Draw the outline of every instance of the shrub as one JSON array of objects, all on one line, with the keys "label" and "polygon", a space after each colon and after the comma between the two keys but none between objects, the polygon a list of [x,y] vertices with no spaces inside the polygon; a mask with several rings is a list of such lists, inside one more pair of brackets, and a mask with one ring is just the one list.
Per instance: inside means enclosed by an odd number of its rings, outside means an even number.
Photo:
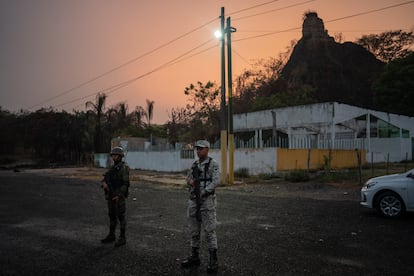
[{"label": "shrub", "polygon": [[244,178],[248,178],[250,176],[249,173],[249,169],[247,168],[241,168],[237,170],[234,173],[235,177]]},{"label": "shrub", "polygon": [[309,173],[306,171],[296,170],[291,172],[287,174],[286,173],[285,180],[293,182],[304,182],[309,181],[310,177],[309,178]]}]

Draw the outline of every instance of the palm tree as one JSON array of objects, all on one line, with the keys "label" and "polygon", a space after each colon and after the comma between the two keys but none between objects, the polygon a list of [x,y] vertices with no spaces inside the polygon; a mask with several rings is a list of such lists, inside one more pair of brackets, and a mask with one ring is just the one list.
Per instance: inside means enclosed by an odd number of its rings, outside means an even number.
[{"label": "palm tree", "polygon": [[154,105],[154,101],[147,100],[146,99],[147,107],[146,116],[148,124],[148,129],[150,133],[150,142],[151,146],[153,144],[153,140],[151,126],[151,120],[153,116]]},{"label": "palm tree", "polygon": [[135,122],[135,126],[138,128],[142,128],[144,123],[143,122],[143,117],[144,117],[146,113],[143,107],[139,106],[136,106],[135,111],[133,113]]},{"label": "palm tree", "polygon": [[92,114],[95,118],[95,123],[94,144],[95,152],[101,152],[105,151],[105,146],[103,142],[104,140],[102,136],[103,136],[102,125],[104,117],[105,102],[107,97],[105,93],[98,93],[96,97],[96,102],[94,103],[90,101],[86,102],[85,106],[87,110],[87,114]]},{"label": "palm tree", "polygon": [[111,123],[112,129],[113,130],[120,130],[126,128],[129,124],[129,118],[127,113],[128,109],[128,107],[126,103],[122,102],[120,103],[119,103],[115,106],[109,109],[106,113],[108,121],[109,122]]},{"label": "palm tree", "polygon": [[148,126],[149,130],[151,126],[151,121],[153,116],[154,104],[156,102],[152,101],[151,101],[147,99],[146,101],[147,105],[146,115],[145,115],[147,119]]}]

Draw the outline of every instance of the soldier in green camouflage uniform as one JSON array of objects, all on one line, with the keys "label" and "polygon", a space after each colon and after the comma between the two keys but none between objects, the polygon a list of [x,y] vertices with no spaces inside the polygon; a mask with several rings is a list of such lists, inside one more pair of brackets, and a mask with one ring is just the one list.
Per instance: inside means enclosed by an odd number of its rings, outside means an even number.
[{"label": "soldier in green camouflage uniform", "polygon": [[[208,141],[204,140],[198,140],[195,145],[199,159],[194,162],[192,169],[189,173],[187,178],[187,182],[190,192],[190,198],[188,202],[188,209],[187,211],[188,223],[191,234],[191,255],[181,263],[182,267],[186,268],[200,265],[199,253],[201,228],[203,225],[206,241],[208,246],[210,257],[207,272],[212,273],[217,272],[218,268],[217,253],[216,218],[216,198],[215,189],[220,181],[220,172],[218,162],[207,155],[210,145]],[[197,170],[198,174],[198,179],[200,183],[200,193],[201,197],[199,209],[201,217],[197,219],[197,202],[195,198],[195,188],[193,170]]]},{"label": "soldier in green camouflage uniform", "polygon": [[115,241],[115,231],[117,223],[119,220],[120,228],[120,234],[119,238],[115,243],[116,247],[126,244],[126,220],[125,216],[126,208],[126,199],[128,195],[128,189],[130,184],[129,177],[129,166],[121,160],[124,156],[124,150],[120,147],[116,147],[112,149],[110,154],[114,162],[113,166],[104,174],[104,178],[102,182],[102,187],[105,192],[105,197],[107,201],[108,211],[110,222],[109,233],[105,238],[100,241],[103,243],[110,243]]}]

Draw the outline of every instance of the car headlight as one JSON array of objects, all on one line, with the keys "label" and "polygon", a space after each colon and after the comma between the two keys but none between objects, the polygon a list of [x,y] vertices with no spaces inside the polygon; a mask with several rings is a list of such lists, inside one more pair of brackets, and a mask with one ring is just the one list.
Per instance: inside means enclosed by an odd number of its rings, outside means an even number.
[{"label": "car headlight", "polygon": [[364,185],[363,187],[367,189],[371,188],[377,184],[379,182],[373,181],[367,181]]}]

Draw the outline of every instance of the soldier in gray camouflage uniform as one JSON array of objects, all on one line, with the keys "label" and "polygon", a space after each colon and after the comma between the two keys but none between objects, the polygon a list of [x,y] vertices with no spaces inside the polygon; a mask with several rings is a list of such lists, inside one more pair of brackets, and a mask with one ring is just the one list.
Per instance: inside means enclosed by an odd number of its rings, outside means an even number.
[{"label": "soldier in gray camouflage uniform", "polygon": [[105,192],[105,197],[107,201],[108,210],[108,214],[110,221],[109,233],[105,238],[100,241],[103,243],[110,243],[115,241],[115,230],[118,220],[120,225],[120,234],[119,238],[115,243],[116,247],[126,244],[126,220],[125,216],[126,210],[126,199],[128,195],[128,189],[130,184],[129,175],[129,166],[121,160],[124,156],[124,150],[120,147],[114,147],[110,154],[115,164],[104,174],[104,178],[102,182],[102,187]]},{"label": "soldier in gray camouflage uniform", "polygon": [[[200,265],[199,251],[200,243],[201,226],[203,226],[206,240],[208,246],[210,257],[207,272],[212,273],[217,272],[218,268],[217,253],[216,218],[216,198],[215,189],[220,181],[220,172],[218,162],[207,155],[211,144],[205,140],[198,140],[195,145],[199,159],[195,161],[187,178],[187,182],[190,192],[190,198],[188,202],[188,209],[187,211],[188,223],[191,234],[191,255],[181,263],[182,267],[186,268]],[[201,217],[201,222],[197,217],[197,202],[195,198],[195,188],[193,170],[194,168],[199,172],[200,192],[201,197],[199,209]]]}]

